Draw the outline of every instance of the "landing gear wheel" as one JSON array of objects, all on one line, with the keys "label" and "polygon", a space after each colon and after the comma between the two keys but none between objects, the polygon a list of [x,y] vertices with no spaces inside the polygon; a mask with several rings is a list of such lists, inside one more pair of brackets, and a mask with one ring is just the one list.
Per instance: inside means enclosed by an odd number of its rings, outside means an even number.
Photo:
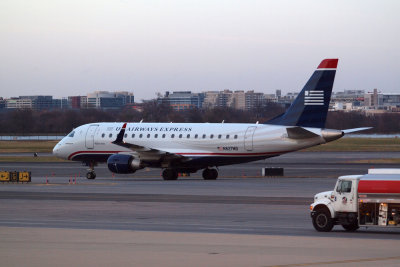
[{"label": "landing gear wheel", "polygon": [[313,225],[316,230],[322,232],[327,232],[331,231],[334,225],[334,224],[329,211],[325,210],[318,210],[312,218]]},{"label": "landing gear wheel", "polygon": [[342,225],[342,226],[345,230],[349,232],[353,232],[357,230],[359,228],[357,219],[356,221],[351,224]]},{"label": "landing gear wheel", "polygon": [[164,180],[177,180],[178,176],[178,172],[176,170],[170,169],[166,169],[162,172],[162,176]]},{"label": "landing gear wheel", "polygon": [[86,178],[89,179],[95,179],[96,177],[96,173],[94,172],[89,172],[86,174]]},{"label": "landing gear wheel", "polygon": [[205,168],[202,174],[202,175],[205,181],[206,180],[216,180],[218,176],[218,171],[215,169],[211,169]]},{"label": "landing gear wheel", "polygon": [[82,162],[85,164],[88,166],[89,166],[88,173],[87,171],[86,178],[89,179],[94,179],[96,178],[96,174],[94,170],[94,167],[97,166],[97,163],[93,161],[88,161],[90,162]]}]

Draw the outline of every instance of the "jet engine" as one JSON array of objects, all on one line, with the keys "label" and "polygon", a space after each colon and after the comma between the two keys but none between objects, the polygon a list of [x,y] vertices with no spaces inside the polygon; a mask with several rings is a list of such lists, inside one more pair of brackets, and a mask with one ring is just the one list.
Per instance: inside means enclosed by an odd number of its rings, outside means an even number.
[{"label": "jet engine", "polygon": [[111,172],[115,173],[124,174],[133,173],[142,168],[140,159],[135,157],[131,155],[119,154],[114,154],[109,157],[107,161],[108,168]]}]

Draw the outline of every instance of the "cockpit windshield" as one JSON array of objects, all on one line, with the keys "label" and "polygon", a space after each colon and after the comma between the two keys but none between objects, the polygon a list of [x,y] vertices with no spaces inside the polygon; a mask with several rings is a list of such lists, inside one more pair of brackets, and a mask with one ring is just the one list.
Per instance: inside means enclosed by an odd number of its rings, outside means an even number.
[{"label": "cockpit windshield", "polygon": [[68,133],[68,137],[74,137],[75,131],[72,131],[69,135]]}]

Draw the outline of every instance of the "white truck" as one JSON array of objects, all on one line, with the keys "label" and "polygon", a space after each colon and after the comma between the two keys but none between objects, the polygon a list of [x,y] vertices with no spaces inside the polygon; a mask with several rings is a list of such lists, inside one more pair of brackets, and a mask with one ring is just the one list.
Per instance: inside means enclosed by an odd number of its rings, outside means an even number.
[{"label": "white truck", "polygon": [[400,227],[400,169],[370,169],[366,175],[356,175],[342,176],[338,178],[334,191],[330,191],[319,193],[314,196],[314,202],[310,206],[311,216],[314,228],[318,231],[324,232],[328,232],[336,225],[341,225],[346,231],[354,231],[361,227]]}]

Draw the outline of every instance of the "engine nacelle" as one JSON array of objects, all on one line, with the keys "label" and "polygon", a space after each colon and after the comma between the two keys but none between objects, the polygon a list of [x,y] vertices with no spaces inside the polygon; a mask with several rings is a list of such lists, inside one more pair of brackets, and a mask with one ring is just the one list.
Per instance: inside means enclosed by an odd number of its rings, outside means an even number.
[{"label": "engine nacelle", "polygon": [[137,170],[142,168],[140,159],[134,157],[130,155],[120,154],[114,154],[109,157],[107,161],[108,168],[111,172],[115,173],[124,174],[133,173]]}]

